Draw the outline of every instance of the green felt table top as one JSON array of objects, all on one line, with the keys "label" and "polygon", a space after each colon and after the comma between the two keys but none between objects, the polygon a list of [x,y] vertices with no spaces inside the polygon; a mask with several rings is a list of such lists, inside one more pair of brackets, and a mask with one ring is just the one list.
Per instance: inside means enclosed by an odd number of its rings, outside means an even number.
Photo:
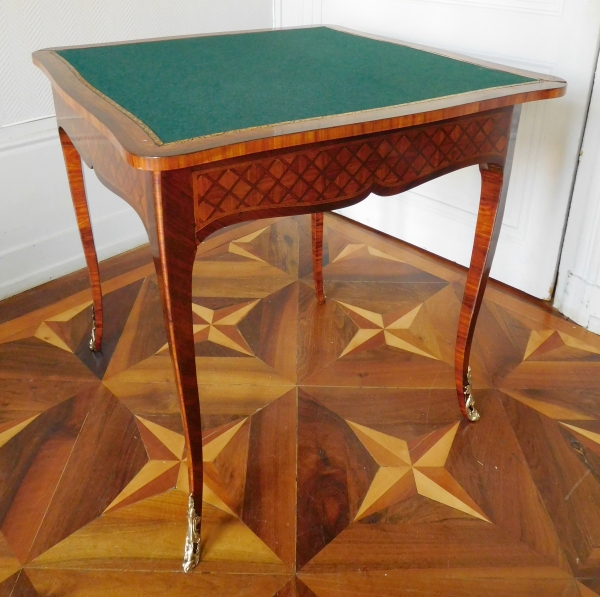
[{"label": "green felt table top", "polygon": [[169,143],[232,131],[301,120],[370,110],[486,89],[530,83],[533,79],[388,42],[371,39],[323,27],[197,37],[62,50],[56,52],[74,68],[86,83],[139,121],[158,142]]}]

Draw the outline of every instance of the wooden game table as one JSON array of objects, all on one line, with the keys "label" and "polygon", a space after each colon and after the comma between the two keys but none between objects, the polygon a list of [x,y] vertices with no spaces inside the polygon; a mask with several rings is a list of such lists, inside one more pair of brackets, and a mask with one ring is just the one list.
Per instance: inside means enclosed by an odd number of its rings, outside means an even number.
[{"label": "wooden game table", "polygon": [[452,171],[478,163],[483,181],[473,250],[459,319],[455,363],[456,387],[461,413],[473,422],[479,418],[472,396],[469,357],[474,330],[498,239],[513,156],[521,103],[564,96],[567,84],[559,78],[518,70],[411,44],[332,27],[313,27],[184,37],[36,51],[32,58],[52,82],[59,131],[73,200],[92,285],[94,326],[89,348],[101,350],[103,322],[100,279],[84,185],[81,160],[94,169],[100,181],[135,208],[147,229],[161,291],[164,314],[183,419],[189,463],[190,489],[184,571],[191,571],[200,558],[200,518],[203,483],[202,436],[191,310],[192,271],[197,245],[218,229],[240,221],[303,213],[313,213],[313,254],[317,301],[324,301],[321,264],[322,212],[355,204],[371,194],[394,195]]}]

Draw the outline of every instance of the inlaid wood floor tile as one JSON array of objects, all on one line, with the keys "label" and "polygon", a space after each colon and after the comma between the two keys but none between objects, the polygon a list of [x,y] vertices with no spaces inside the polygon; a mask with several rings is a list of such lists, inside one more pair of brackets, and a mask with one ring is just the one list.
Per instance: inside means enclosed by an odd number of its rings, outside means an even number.
[{"label": "inlaid wood floor tile", "polygon": [[296,511],[297,459],[297,393],[293,389],[251,417],[247,470],[245,484],[242,521],[251,529],[267,544],[290,569],[294,568],[296,549],[296,534],[295,515]]},{"label": "inlaid wood floor tile", "polygon": [[566,597],[576,597],[580,595],[574,580],[563,575],[557,578],[552,570],[529,568],[518,570],[507,568],[495,568],[489,571],[467,568],[456,573],[450,573],[446,571],[399,570],[352,572],[341,574],[328,573],[324,574],[301,574],[302,581],[319,597],[351,597],[365,595],[375,595],[383,597],[406,597],[416,595],[420,597],[479,597],[484,594],[493,597],[531,596]]},{"label": "inlaid wood floor tile", "polygon": [[153,416],[173,416],[180,417],[179,404],[174,384],[167,381],[152,383],[142,381],[136,382],[121,382],[116,376],[102,381],[104,386],[135,414],[151,420]]},{"label": "inlaid wood floor tile", "polygon": [[449,282],[457,280],[464,276],[464,269],[453,267],[450,263],[440,259],[432,258],[430,254],[416,250],[412,246],[394,241],[390,242],[390,238],[366,227],[355,225],[347,220],[325,215],[325,239],[329,240],[329,235],[333,232],[345,237],[340,250],[347,244],[353,244],[362,243],[415,267],[426,273]]},{"label": "inlaid wood floor tile", "polygon": [[22,563],[26,562],[34,540],[43,521],[65,467],[90,409],[94,393],[92,392],[68,400],[44,412],[9,441],[0,450],[0,464],[3,482],[1,487],[0,516],[2,534]]},{"label": "inlaid wood floor tile", "polygon": [[[21,569],[21,565],[19,561],[15,556],[13,551],[0,531],[0,586],[11,577],[17,573]],[[11,583],[7,583],[8,586]]]},{"label": "inlaid wood floor tile", "polygon": [[562,406],[568,402],[561,398],[560,392],[552,401],[550,396],[550,392],[544,392],[542,401],[536,397],[540,392],[528,390],[510,390],[506,389],[502,391],[512,398],[526,405],[552,419],[558,420],[562,419],[565,420],[582,421],[595,420],[594,417],[590,416],[579,410],[575,410],[578,404],[571,404],[569,400],[569,406]]},{"label": "inlaid wood floor tile", "polygon": [[324,269],[324,276],[329,279],[337,281],[351,281],[410,284],[427,283],[437,283],[440,279],[409,264],[396,257],[367,245],[350,243],[346,245]]},{"label": "inlaid wood floor tile", "polygon": [[315,593],[310,589],[296,576],[288,581],[276,594],[274,597],[315,597]]},{"label": "inlaid wood floor tile", "polygon": [[11,597],[13,590],[21,572],[20,568],[17,572],[15,572],[5,579],[0,581],[0,597]]},{"label": "inlaid wood floor tile", "polygon": [[356,421],[371,429],[409,441],[435,430],[459,422],[460,416],[455,409],[455,389],[412,389],[376,387],[372,388],[303,386],[313,398],[345,420]]},{"label": "inlaid wood floor tile", "polygon": [[523,388],[545,388],[582,389],[600,386],[600,362],[584,360],[586,361],[571,361],[563,362],[541,361],[524,362],[502,379],[496,382],[498,387],[512,388],[516,389]]},{"label": "inlaid wood floor tile", "polygon": [[86,349],[92,324],[89,291],[53,293],[61,299],[9,308],[18,316],[0,325],[0,597],[227,595],[267,597],[524,596],[588,597],[600,594],[600,340],[539,303],[491,282],[481,309],[471,357],[475,396],[482,418],[476,425],[463,421],[457,406],[453,372],[455,335],[466,273],[461,268],[333,215],[325,216],[323,258],[326,302],[319,306],[312,283],[311,217],[277,218],[237,225],[214,234],[199,245],[193,276],[193,318],[205,461],[201,562],[191,575],[181,571],[188,493],[188,463],[156,277],[149,259],[128,259],[135,267],[105,281],[105,343],[99,355]]},{"label": "inlaid wood floor tile", "polygon": [[[28,568],[128,569],[181,571],[181,549],[185,536],[185,525],[181,525],[181,516],[185,519],[188,495],[182,491],[171,490],[161,494],[122,508],[111,510],[67,538],[31,562]],[[236,517],[228,514],[206,503],[203,509],[203,563],[197,569],[197,573],[222,570],[239,573],[249,570],[256,573],[285,573],[285,566],[277,556],[245,525]]]},{"label": "inlaid wood floor tile", "polygon": [[[492,386],[498,380],[510,373],[522,363],[526,349],[528,339],[533,330],[511,312],[496,304],[487,302],[482,305],[478,325],[474,339],[473,351],[480,355],[487,373],[487,378]],[[531,321],[524,320],[530,325],[537,325]]]},{"label": "inlaid wood floor tile", "polygon": [[96,389],[99,385],[98,380],[83,381],[35,379],[33,375],[28,379],[1,379],[0,399],[2,406],[0,413],[0,425],[6,425],[6,429],[12,426],[14,421],[23,421],[34,416],[88,389]]},{"label": "inlaid wood floor tile", "polygon": [[194,297],[220,296],[262,298],[293,282],[295,278],[277,267],[262,260],[229,252],[229,247],[220,247],[211,252],[203,254],[195,263],[192,293]]},{"label": "inlaid wood floor tile", "polygon": [[93,372],[73,354],[35,337],[28,338],[0,345],[0,380],[11,379],[42,379],[48,381],[92,381],[97,379]]},{"label": "inlaid wood floor tile", "polygon": [[[468,568],[475,559],[478,566],[488,568],[509,567],[552,567],[552,562],[523,543],[516,540],[499,527],[466,515],[453,516],[451,508],[442,505],[433,507],[430,518],[410,516],[406,523],[394,520],[372,524],[359,522],[348,526],[307,564],[301,569],[303,573],[315,573],[351,571],[361,568],[372,570],[423,568]],[[412,502],[411,508],[418,508],[418,503]]]},{"label": "inlaid wood floor tile", "polygon": [[273,574],[230,574],[220,573],[184,575],[180,573],[161,571],[154,572],[149,580],[148,571],[79,570],[55,569],[51,570],[29,569],[28,573],[39,597],[52,597],[56,595],[64,595],[70,597],[160,597],[171,594],[181,597],[196,597],[200,595],[208,597],[221,597],[225,595],[235,595],[241,597],[273,597],[282,585],[287,581],[287,577]]},{"label": "inlaid wood floor tile", "polygon": [[298,460],[297,547],[296,561],[299,569],[338,535],[354,520],[379,468],[375,460],[361,442],[346,421],[301,391],[298,404]]},{"label": "inlaid wood floor tile", "polygon": [[344,383],[350,386],[385,386],[418,387],[429,386],[423,380],[429,380],[433,388],[451,388],[453,383],[453,368],[449,365],[414,352],[412,346],[393,347],[387,344],[376,346],[369,346],[364,353],[344,355],[344,357],[318,370],[302,379],[302,385],[328,386],[333,384],[335,379],[344,378]]},{"label": "inlaid wood floor tile", "polygon": [[[143,282],[117,344],[111,360],[107,367],[104,377],[109,378],[156,353],[166,342],[166,334],[164,329],[162,308],[160,302],[160,293],[155,276],[149,276]],[[106,316],[110,318],[110,313]]]},{"label": "inlaid wood floor tile", "polygon": [[149,497],[163,493],[168,490],[176,487],[180,468],[180,462],[153,460],[149,460],[133,479],[109,505],[105,512],[118,508],[121,508]]},{"label": "inlaid wood floor tile", "polygon": [[587,423],[600,430],[600,421],[561,421],[548,417],[520,401],[505,396],[502,401],[533,478],[571,566],[579,574],[591,573],[598,570],[600,563],[600,510],[597,506],[600,502],[600,462],[595,451],[580,442],[581,437],[595,446],[595,441],[589,439],[590,432],[581,433],[580,429]]},{"label": "inlaid wood floor tile", "polygon": [[[470,495],[485,507],[491,521],[516,540],[525,544],[557,565],[565,567],[563,552],[551,519],[545,509],[540,507],[541,497],[539,489],[533,481],[529,467],[524,464],[526,460],[496,393],[492,392],[481,411],[487,414],[481,426],[465,425],[456,450],[451,453],[447,466],[448,470],[456,475]],[[512,486],[511,500],[504,499],[502,487]],[[504,450],[497,450],[499,445],[503,446]],[[469,459],[465,458],[466,453],[470,455]]]},{"label": "inlaid wood floor tile", "polygon": [[[278,372],[272,366],[257,358],[242,358],[227,356],[196,357],[196,365],[198,376],[206,385],[236,385],[240,384],[257,385],[288,386],[293,382],[282,373]],[[125,383],[146,383],[155,384],[168,382],[173,385],[172,363],[168,349],[164,349],[160,353],[148,358],[117,374],[105,382],[108,388],[115,383],[119,385]],[[282,360],[286,358],[283,354]]]},{"label": "inlaid wood floor tile", "polygon": [[[89,350],[89,339],[91,332],[91,321],[89,329],[86,329],[74,351],[76,355],[99,379],[103,378],[114,354],[118,342],[126,324],[143,282],[143,280],[136,281],[111,293],[107,294],[103,302],[103,312],[106,322],[104,332],[106,338],[103,342],[102,351],[94,352]],[[83,318],[85,313],[81,313],[76,317]],[[85,318],[89,322],[89,317]]]},{"label": "inlaid wood floor tile", "polygon": [[596,591],[600,590],[600,581],[593,579],[582,579],[581,581],[577,580],[577,585],[581,597],[596,597],[600,594]]},{"label": "inlaid wood floor tile", "polygon": [[0,448],[20,432],[39,415],[33,415],[32,417],[24,418],[20,417],[16,419],[5,422],[0,428]]},{"label": "inlaid wood floor tile", "polygon": [[[344,379],[344,385],[414,387],[424,387],[424,380],[434,381],[434,387],[453,387],[453,347],[447,338],[454,336],[460,305],[454,290],[440,279],[437,283],[415,284],[409,287],[388,283],[364,282],[360,289],[345,283],[337,283],[326,293],[329,299],[325,305],[314,305],[314,291],[308,286],[301,286],[299,316],[299,333],[310,340],[300,344],[299,365],[299,379],[303,385],[337,385],[339,379]],[[480,374],[484,368],[479,357],[475,355],[472,361],[473,372]],[[440,305],[446,318],[443,324],[440,320]],[[414,374],[421,370],[419,378]]]},{"label": "inlaid wood floor tile", "polygon": [[[32,559],[100,515],[148,460],[132,414],[105,390],[96,393],[90,398],[91,406],[68,457],[68,461],[63,470],[28,557]],[[65,513],[66,505],[77,504],[69,509]],[[24,501],[28,501],[25,493]]]},{"label": "inlaid wood floor tile", "polygon": [[21,570],[8,579],[0,584],[0,596],[5,597],[39,597],[39,595],[33,586],[25,570]]}]

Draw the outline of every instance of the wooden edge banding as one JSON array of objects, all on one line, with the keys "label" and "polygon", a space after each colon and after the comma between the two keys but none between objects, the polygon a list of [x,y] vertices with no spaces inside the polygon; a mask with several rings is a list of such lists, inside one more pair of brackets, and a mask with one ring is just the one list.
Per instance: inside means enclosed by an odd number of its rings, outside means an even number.
[{"label": "wooden edge banding", "polygon": [[407,127],[517,104],[563,96],[566,90],[566,83],[561,80],[550,80],[541,75],[538,82],[471,92],[448,97],[356,113],[339,115],[290,123],[261,127],[162,145],[157,145],[142,127],[80,80],[66,63],[50,50],[41,50],[33,54],[33,61],[49,77],[57,93],[82,117],[89,121],[108,138],[127,162],[136,168],[145,170],[164,171],[203,164],[265,151]]}]

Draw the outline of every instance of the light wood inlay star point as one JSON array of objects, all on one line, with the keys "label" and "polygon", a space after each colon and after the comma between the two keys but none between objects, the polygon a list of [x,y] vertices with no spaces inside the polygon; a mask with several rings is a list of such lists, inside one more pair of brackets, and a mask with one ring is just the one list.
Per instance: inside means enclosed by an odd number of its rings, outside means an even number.
[{"label": "light wood inlay star point", "polygon": [[[241,353],[248,356],[254,356],[251,349],[239,330],[237,326],[259,302],[259,299],[246,302],[219,309],[210,309],[193,301],[192,308],[195,318],[193,326],[194,339],[195,343],[207,341]],[[163,352],[169,348],[167,343],[158,350],[156,354]]]},{"label": "light wood inlay star point", "polygon": [[[460,423],[453,424],[424,451],[419,449],[422,442],[426,442],[432,434],[428,433],[421,437],[414,438],[410,443],[350,421],[346,421],[362,443],[380,466],[358,511],[354,520],[358,521],[416,493],[489,523],[491,522],[453,477],[444,468]],[[414,461],[414,454],[409,445],[415,446],[418,458]]]},{"label": "light wood inlay star point", "polygon": [[340,354],[340,358],[352,354],[366,350],[371,350],[380,346],[387,346],[416,354],[434,360],[439,360],[439,357],[425,350],[426,343],[419,333],[411,329],[417,317],[422,310],[423,304],[414,307],[408,313],[403,312],[379,313],[344,302],[336,301],[341,305],[345,312],[359,328],[354,336]]}]

